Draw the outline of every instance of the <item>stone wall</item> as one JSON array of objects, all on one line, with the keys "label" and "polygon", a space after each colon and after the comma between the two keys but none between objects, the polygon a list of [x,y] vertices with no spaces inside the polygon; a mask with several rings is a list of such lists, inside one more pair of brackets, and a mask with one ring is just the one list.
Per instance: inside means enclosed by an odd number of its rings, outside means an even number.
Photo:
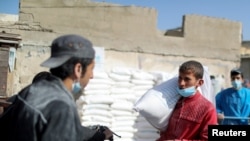
[{"label": "stone wall", "polygon": [[114,5],[105,3],[95,3],[88,1],[76,1],[76,4],[66,4],[59,0],[21,0],[21,4],[19,18],[19,22],[0,22],[0,31],[5,31],[8,33],[16,33],[22,35],[22,47],[17,49],[17,59],[15,75],[15,88],[12,93],[15,93],[25,86],[30,83],[34,75],[41,70],[47,69],[40,67],[40,63],[49,57],[50,51],[49,46],[52,40],[59,35],[73,33],[82,35],[88,38],[93,42],[94,46],[102,47],[105,49],[104,70],[108,71],[114,67],[125,67],[139,69],[146,71],[159,71],[166,72],[170,74],[176,74],[180,64],[187,60],[194,59],[199,61],[209,68],[211,74],[216,75],[224,75],[227,83],[229,80],[228,75],[231,69],[240,65],[241,31],[242,30],[241,23],[218,18],[199,15],[184,15],[182,29],[183,37],[169,36],[164,36],[163,31],[157,30],[157,11],[154,9],[142,7]]}]

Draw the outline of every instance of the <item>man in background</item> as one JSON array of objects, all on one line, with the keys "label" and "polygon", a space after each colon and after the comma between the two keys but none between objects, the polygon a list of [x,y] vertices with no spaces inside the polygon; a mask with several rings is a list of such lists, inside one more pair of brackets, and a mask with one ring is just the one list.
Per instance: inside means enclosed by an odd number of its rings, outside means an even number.
[{"label": "man in background", "polygon": [[250,88],[250,80],[245,78],[243,84],[244,87],[249,88]]},{"label": "man in background", "polygon": [[243,87],[244,77],[242,71],[238,69],[234,69],[230,71],[231,85],[233,86],[223,90],[216,95],[216,107],[218,115],[218,118],[219,124],[224,125],[248,125],[248,119],[250,115],[250,89]]}]

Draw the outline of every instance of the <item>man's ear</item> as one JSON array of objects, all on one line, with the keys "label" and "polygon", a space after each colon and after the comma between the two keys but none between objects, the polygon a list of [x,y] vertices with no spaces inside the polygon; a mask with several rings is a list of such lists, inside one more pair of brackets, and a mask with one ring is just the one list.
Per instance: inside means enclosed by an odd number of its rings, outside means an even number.
[{"label": "man's ear", "polygon": [[200,87],[201,86],[204,84],[204,80],[202,79],[200,79],[198,83]]},{"label": "man's ear", "polygon": [[80,78],[82,73],[82,67],[80,63],[77,63],[74,68],[74,75],[77,77],[75,78]]}]

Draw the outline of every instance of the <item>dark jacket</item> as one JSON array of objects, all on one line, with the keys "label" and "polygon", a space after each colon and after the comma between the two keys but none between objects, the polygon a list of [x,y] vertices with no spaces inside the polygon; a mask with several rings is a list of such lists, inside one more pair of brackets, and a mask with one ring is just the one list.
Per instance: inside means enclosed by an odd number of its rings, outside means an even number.
[{"label": "dark jacket", "polygon": [[61,80],[53,76],[52,78],[44,80],[39,81],[28,86],[21,91],[15,96],[11,98],[13,104],[7,108],[0,118],[0,139],[4,141],[104,141],[105,136],[103,133],[97,132],[81,125],[80,119],[77,110],[74,100],[72,96],[69,91],[65,88]]}]

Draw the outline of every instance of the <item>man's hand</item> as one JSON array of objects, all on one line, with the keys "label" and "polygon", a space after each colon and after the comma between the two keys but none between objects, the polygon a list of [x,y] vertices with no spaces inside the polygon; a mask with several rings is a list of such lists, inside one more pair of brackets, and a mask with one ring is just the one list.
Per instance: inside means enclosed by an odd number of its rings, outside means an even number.
[{"label": "man's hand", "polygon": [[116,134],[107,127],[105,126],[97,125],[93,125],[95,126],[89,126],[90,129],[95,130],[98,132],[100,132],[104,134],[105,136],[105,140],[113,141],[113,135],[115,135],[119,137],[120,138],[122,137]]},{"label": "man's hand", "polygon": [[0,98],[0,106],[6,108],[12,104],[12,103],[5,100],[1,100]]},{"label": "man's hand", "polygon": [[222,124],[221,123],[224,119],[224,114],[220,113],[217,114],[218,124]]},{"label": "man's hand", "polygon": [[224,114],[220,113],[218,113],[217,116],[218,120],[224,120]]},{"label": "man's hand", "polygon": [[108,140],[112,141],[113,139],[113,132],[108,128],[104,128],[106,129],[102,132],[105,134],[105,139]]}]

